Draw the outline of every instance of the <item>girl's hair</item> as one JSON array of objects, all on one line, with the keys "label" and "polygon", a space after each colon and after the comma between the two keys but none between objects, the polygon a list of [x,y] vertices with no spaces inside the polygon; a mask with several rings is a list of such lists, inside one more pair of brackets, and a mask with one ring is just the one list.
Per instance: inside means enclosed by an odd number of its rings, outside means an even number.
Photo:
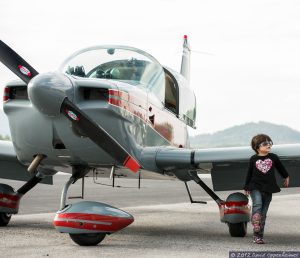
[{"label": "girl's hair", "polygon": [[253,150],[257,153],[258,153],[257,149],[259,149],[259,145],[263,142],[266,141],[270,141],[272,142],[271,138],[267,135],[263,134],[259,134],[255,136],[254,136],[251,141],[251,146]]}]

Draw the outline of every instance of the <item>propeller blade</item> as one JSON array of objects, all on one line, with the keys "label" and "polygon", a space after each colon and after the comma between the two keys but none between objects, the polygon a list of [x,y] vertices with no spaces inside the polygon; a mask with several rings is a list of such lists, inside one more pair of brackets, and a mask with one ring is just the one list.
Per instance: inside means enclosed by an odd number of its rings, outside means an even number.
[{"label": "propeller blade", "polygon": [[19,77],[21,79],[26,83],[28,84],[31,79],[39,73],[31,66],[20,56],[13,50],[8,46],[1,40],[0,41],[0,61]]},{"label": "propeller blade", "polygon": [[61,112],[74,124],[87,136],[95,143],[113,157],[124,166],[128,168],[133,172],[137,172],[140,167],[139,163],[113,138],[100,126],[97,124],[82,111],[76,106],[67,98],[63,102],[61,108]]}]

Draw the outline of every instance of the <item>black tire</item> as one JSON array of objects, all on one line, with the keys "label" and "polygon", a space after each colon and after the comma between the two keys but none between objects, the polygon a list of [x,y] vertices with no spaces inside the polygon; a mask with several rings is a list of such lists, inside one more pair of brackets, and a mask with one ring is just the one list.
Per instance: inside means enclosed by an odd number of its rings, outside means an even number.
[{"label": "black tire", "polygon": [[76,243],[81,246],[94,246],[98,244],[105,238],[106,234],[104,233],[88,233],[84,234],[69,234],[72,240]]},{"label": "black tire", "polygon": [[0,212],[0,227],[2,227],[7,226],[11,218],[11,214]]},{"label": "black tire", "polygon": [[239,223],[228,223],[229,231],[230,235],[233,237],[245,237],[247,233],[247,222],[243,222]]}]

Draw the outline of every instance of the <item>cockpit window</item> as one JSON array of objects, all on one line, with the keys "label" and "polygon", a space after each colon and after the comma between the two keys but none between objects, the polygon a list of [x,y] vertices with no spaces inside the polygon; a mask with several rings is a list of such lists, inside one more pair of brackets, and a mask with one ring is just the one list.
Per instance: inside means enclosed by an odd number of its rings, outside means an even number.
[{"label": "cockpit window", "polygon": [[120,46],[99,46],[85,49],[74,54],[64,62],[60,68],[60,71],[75,76],[89,78],[108,79],[122,81],[134,85],[139,85],[147,88],[163,96],[164,92],[162,92],[164,88],[164,74],[162,66],[150,55],[141,50],[133,48]]}]

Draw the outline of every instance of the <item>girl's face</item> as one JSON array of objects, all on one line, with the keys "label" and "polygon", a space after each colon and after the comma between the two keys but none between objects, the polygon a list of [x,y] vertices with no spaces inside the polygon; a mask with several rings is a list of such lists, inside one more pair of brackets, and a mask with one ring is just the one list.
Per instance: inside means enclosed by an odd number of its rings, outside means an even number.
[{"label": "girl's face", "polygon": [[271,150],[273,143],[272,141],[267,141],[267,140],[259,144],[259,148],[257,150],[259,154],[268,154]]}]

